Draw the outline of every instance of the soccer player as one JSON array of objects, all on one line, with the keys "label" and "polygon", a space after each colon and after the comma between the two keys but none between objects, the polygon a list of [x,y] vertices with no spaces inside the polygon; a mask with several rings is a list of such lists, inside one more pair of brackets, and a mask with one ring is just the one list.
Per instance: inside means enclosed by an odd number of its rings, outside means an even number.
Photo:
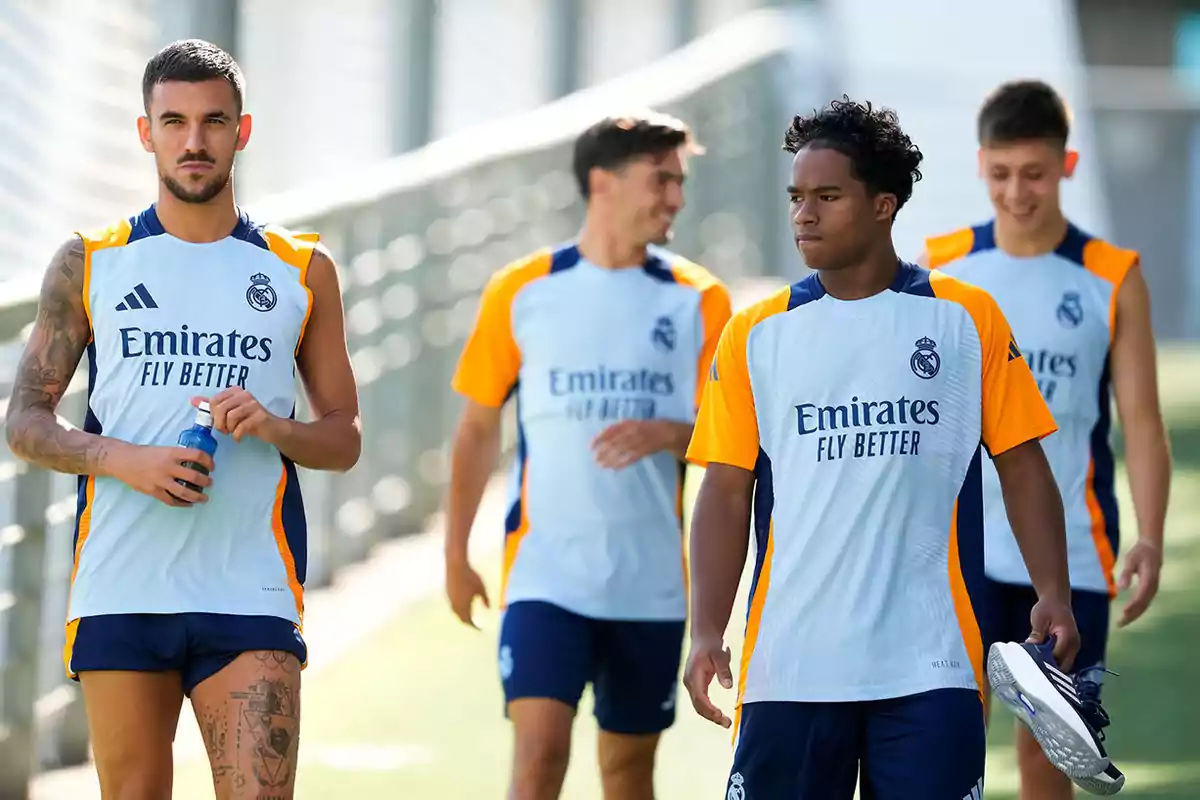
[{"label": "soccer player", "polygon": [[[1008,510],[1039,596],[1024,634],[1038,643],[1053,635],[1057,655],[1069,662],[1079,642],[1070,607],[1061,501],[1039,441],[1056,427],[999,309],[985,291],[898,259],[891,236],[895,217],[911,195],[923,156],[900,127],[894,112],[846,100],[791,122],[784,149],[795,154],[788,193],[795,240],[813,274],[734,315],[719,343],[687,457],[706,468],[695,511],[692,535],[692,642],[684,682],[700,715],[737,732],[727,796],[850,799],[860,775],[862,796],[884,800],[962,800],[981,796],[985,757],[984,662],[975,610],[983,569],[981,460],[985,448],[997,462]],[[707,697],[713,676],[729,688],[734,680],[723,638],[746,556],[752,505],[756,550],[734,722]]]},{"label": "soccer player", "polygon": [[483,582],[467,561],[467,541],[480,498],[496,460],[503,404],[515,395],[518,431],[499,600],[504,610],[499,643],[499,669],[515,739],[510,799],[558,798],[568,764],[573,719],[584,687],[593,686],[604,797],[614,800],[653,799],[653,767],[659,735],[673,723],[687,602],[681,516],[684,457],[697,405],[717,340],[732,311],[727,288],[704,269],[656,246],[668,241],[674,219],[682,208],[687,159],[700,150],[685,123],[660,114],[606,118],[579,135],[572,165],[587,211],[577,240],[532,254],[498,271],[487,285],[452,385],[466,400],[453,447],[446,547],[447,592],[453,611],[469,625],[476,596],[488,603]]},{"label": "soccer player", "polygon": [[[78,508],[64,660],[68,675],[82,684],[99,784],[105,798],[164,798],[172,794],[172,745],[184,696],[189,696],[207,746],[217,797],[293,797],[300,715],[300,673],[308,654],[301,633],[307,528],[296,467],[341,471],[354,465],[361,451],[358,401],[344,336],[340,291],[334,262],[314,237],[254,223],[235,204],[231,180],[235,155],[249,140],[252,119],[242,111],[244,78],[233,58],[212,44],[192,39],[169,45],[148,61],[143,78],[144,117],[137,120],[141,143],[155,158],[160,185],[156,204],[97,233],[74,235],[61,246],[45,273],[37,317],[20,365],[7,416],[7,442],[16,456],[46,469],[79,475]],[[86,351],[89,371],[88,411],[82,431],[60,424],[54,411]],[[215,456],[173,445],[191,423],[206,400],[219,446]],[[294,420],[296,367],[304,381],[316,421]]]},{"label": "soccer player", "polygon": [[[1073,174],[1079,154],[1068,149],[1069,117],[1063,101],[1051,87],[1041,81],[1016,81],[999,86],[984,102],[978,115],[979,163],[996,214],[992,221],[927,240],[927,265],[982,287],[993,295],[1011,323],[1023,353],[1061,430],[1044,446],[1065,505],[1073,609],[1083,638],[1075,666],[1075,693],[1087,712],[1095,747],[1102,753],[1096,733],[1109,722],[1099,703],[1112,601],[1119,589],[1134,588],[1117,624],[1126,625],[1144,614],[1158,590],[1171,464],[1157,390],[1156,353],[1148,292],[1136,252],[1118,248],[1077,228],[1064,217],[1059,198],[1060,183]],[[1014,640],[1035,596],[1002,505],[999,485],[991,465],[985,465],[986,575],[987,610],[981,621],[985,645]],[[1110,392],[1114,393],[1124,436],[1139,537],[1126,555],[1119,579],[1113,572],[1118,548],[1118,517],[1110,442]],[[1071,781],[1049,763],[1031,732],[1018,724],[1017,748],[1023,798],[1071,798]],[[1114,767],[1102,783],[1124,781]]]}]

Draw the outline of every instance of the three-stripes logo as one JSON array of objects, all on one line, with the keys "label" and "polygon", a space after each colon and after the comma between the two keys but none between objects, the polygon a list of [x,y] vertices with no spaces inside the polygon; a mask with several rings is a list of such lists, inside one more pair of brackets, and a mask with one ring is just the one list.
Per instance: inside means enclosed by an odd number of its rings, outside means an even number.
[{"label": "three-stripes logo", "polygon": [[1016,343],[1014,338],[1011,338],[1008,346],[1008,361],[1010,362],[1022,357],[1022,353]]},{"label": "three-stripes logo", "polygon": [[983,800],[983,778],[980,779],[968,794],[964,795],[963,800]]},{"label": "three-stripes logo", "polygon": [[1076,706],[1081,705],[1075,685],[1074,680],[1053,665],[1048,663],[1043,663],[1044,671],[1056,689]]},{"label": "three-stripes logo", "polygon": [[148,309],[155,309],[159,307],[143,283],[140,283],[135,286],[133,291],[126,295],[121,303],[116,306],[115,311],[122,311]]}]

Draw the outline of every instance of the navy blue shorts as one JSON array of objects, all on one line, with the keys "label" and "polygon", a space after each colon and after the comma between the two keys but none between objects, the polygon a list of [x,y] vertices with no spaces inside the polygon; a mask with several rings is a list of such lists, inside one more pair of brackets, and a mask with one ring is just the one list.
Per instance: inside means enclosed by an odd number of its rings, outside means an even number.
[{"label": "navy blue shorts", "polygon": [[742,706],[733,765],[726,789],[726,798],[786,798],[790,800],[851,800],[861,777],[860,800],[960,800],[982,796],[986,744],[984,711],[979,692],[963,689],[942,689],[905,697],[874,701],[833,703],[768,702],[748,703]]},{"label": "navy blue shorts", "polygon": [[[985,653],[994,642],[1024,642],[1031,632],[1030,612],[1038,598],[1033,587],[1004,583],[985,578],[980,605],[975,610],[980,627]],[[1085,669],[1104,666],[1109,631],[1111,602],[1108,594],[1100,592],[1073,590],[1071,594],[1072,607],[1081,639],[1081,646],[1072,669],[1073,673]],[[1103,672],[1090,677],[1100,683]]]},{"label": "navy blue shorts", "polygon": [[685,624],[681,621],[634,621],[594,619],[576,614],[549,603],[537,601],[520,601],[509,605],[504,614],[499,641],[499,665],[506,703],[525,698],[550,698],[576,708],[588,682],[593,686],[596,719],[601,730],[621,734],[649,734],[661,732],[673,724]]},{"label": "navy blue shorts", "polygon": [[195,687],[227,666],[242,653],[250,651],[278,651],[294,654],[305,667],[308,649],[294,622],[277,617],[232,615],[208,613],[182,613],[178,614],[119,614],[84,617],[69,623],[64,658],[68,676],[76,681],[80,672],[110,670],[135,671],[174,671],[180,673],[185,694],[189,696]]}]

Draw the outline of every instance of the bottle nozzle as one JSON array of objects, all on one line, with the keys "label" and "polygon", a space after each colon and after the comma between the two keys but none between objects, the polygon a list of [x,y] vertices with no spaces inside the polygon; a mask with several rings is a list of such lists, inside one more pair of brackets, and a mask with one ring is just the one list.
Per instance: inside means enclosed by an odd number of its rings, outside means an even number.
[{"label": "bottle nozzle", "polygon": [[209,401],[204,400],[199,402],[197,411],[195,417],[195,423],[202,426],[211,428],[213,424],[213,419],[211,413]]}]

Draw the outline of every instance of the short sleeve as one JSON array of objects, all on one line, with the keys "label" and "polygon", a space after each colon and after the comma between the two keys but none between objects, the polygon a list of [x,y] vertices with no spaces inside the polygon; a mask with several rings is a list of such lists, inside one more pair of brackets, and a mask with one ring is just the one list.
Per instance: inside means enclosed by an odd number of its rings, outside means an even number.
[{"label": "short sleeve", "polygon": [[687,455],[688,461],[704,467],[711,463],[720,463],[753,470],[757,461],[760,446],[756,413],[747,362],[747,340],[754,318],[743,311],[732,318],[719,337],[703,391],[699,409]]},{"label": "short sleeve", "polygon": [[1059,429],[1017,344],[1007,321],[993,299],[985,294],[986,300],[979,324],[983,355],[982,398],[982,441],[993,457],[1026,442],[1043,438]]},{"label": "short sleeve", "polygon": [[703,337],[698,364],[696,395],[695,401],[697,409],[701,405],[704,392],[721,336],[732,315],[732,306],[730,293],[723,283],[715,282],[704,291],[700,303],[700,311],[703,330]]},{"label": "short sleeve", "polygon": [[503,406],[517,380],[520,368],[520,353],[514,339],[511,318],[511,307],[515,292],[506,273],[498,273],[489,282],[483,292],[474,325],[461,354],[452,382],[452,388],[460,394],[482,405],[496,407]]}]

